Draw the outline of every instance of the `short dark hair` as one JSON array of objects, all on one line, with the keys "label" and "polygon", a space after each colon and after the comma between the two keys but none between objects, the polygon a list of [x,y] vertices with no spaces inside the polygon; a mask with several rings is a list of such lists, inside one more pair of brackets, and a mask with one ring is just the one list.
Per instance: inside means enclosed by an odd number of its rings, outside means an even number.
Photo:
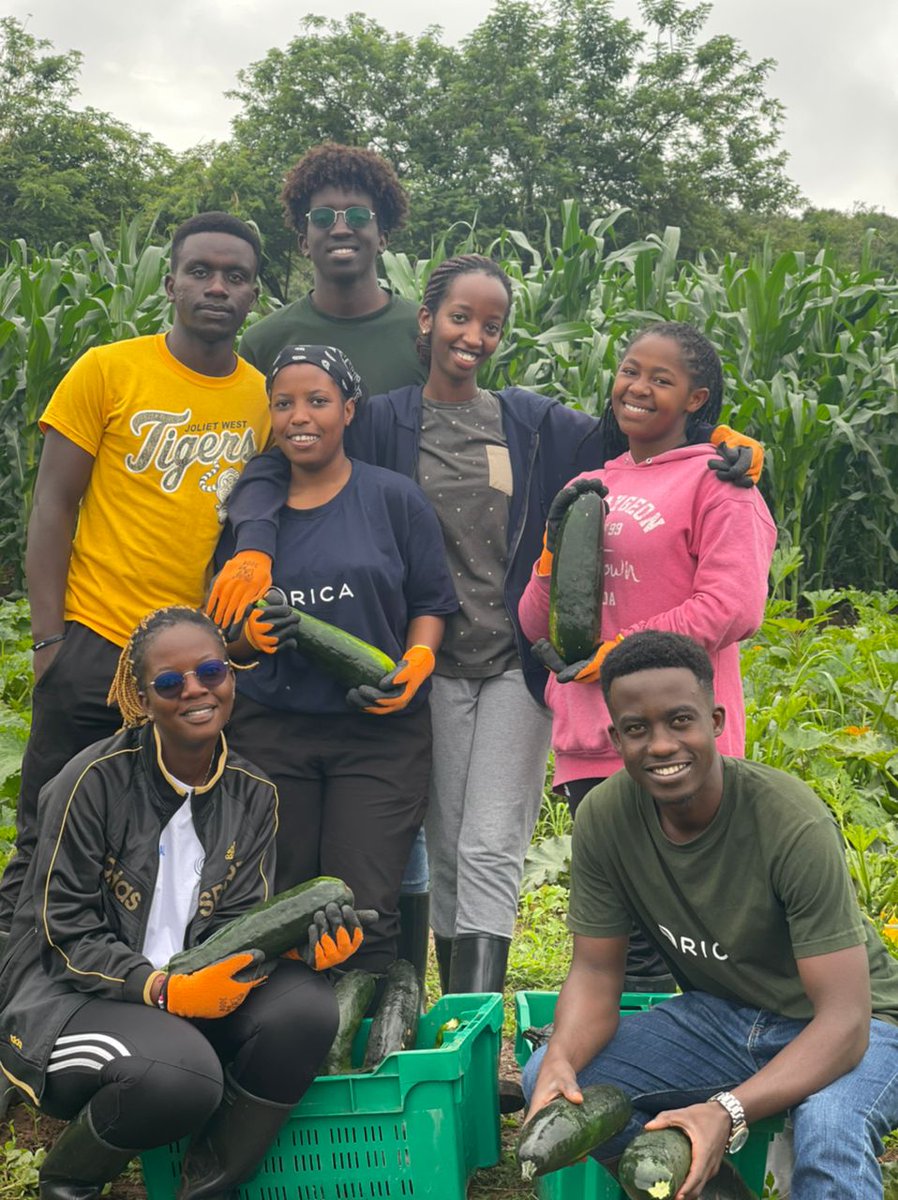
[{"label": "short dark hair", "polygon": [[351,147],[332,142],[326,142],[309,150],[287,173],[281,194],[286,224],[300,234],[306,233],[311,197],[317,191],[333,186],[365,192],[373,201],[379,230],[386,235],[400,227],[406,219],[408,208],[407,196],[392,165],[378,153],[359,147]]},{"label": "short dark hair", "polygon": [[255,256],[257,273],[261,262],[262,248],[259,236],[255,229],[244,221],[223,211],[210,211],[195,215],[178,226],[172,237],[170,257],[170,265],[172,272],[176,269],[178,256],[183,242],[191,235],[208,232],[217,232],[229,234],[245,241],[252,247]]},{"label": "short dark hair", "polygon": [[[625,346],[625,354],[646,336],[660,336],[676,342],[693,390],[707,388],[709,397],[700,409],[686,416],[686,440],[692,443],[700,423],[716,425],[722,408],[724,382],[722,364],[718,353],[711,341],[693,325],[682,322],[655,322],[638,331]],[[617,424],[609,395],[601,419],[606,461],[626,451],[629,443]]]},{"label": "short dark hair", "polygon": [[[463,274],[481,273],[497,279],[504,286],[508,299],[508,311],[510,311],[513,297],[510,278],[501,266],[493,260],[483,255],[471,253],[454,256],[444,260],[430,274],[422,299],[422,304],[434,318],[454,280]],[[425,364],[430,364],[430,335],[422,333],[417,336],[416,346],[419,359]]]},{"label": "short dark hair", "polygon": [[654,630],[646,630],[624,638],[607,656],[602,663],[600,679],[606,703],[610,705],[610,689],[616,679],[646,670],[673,668],[684,668],[692,672],[702,688],[714,699],[714,676],[711,661],[703,647],[689,637],[679,634]]}]

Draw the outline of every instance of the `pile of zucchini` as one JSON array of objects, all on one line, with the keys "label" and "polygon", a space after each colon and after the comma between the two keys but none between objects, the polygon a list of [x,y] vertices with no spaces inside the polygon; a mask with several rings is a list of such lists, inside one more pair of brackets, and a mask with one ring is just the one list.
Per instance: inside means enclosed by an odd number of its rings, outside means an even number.
[{"label": "pile of zucchini", "polygon": [[[373,1071],[389,1054],[414,1047],[421,1004],[421,989],[415,968],[406,960],[396,960],[387,971],[382,996],[371,1023],[362,1071]],[[378,978],[362,970],[352,970],[339,977],[335,987],[339,1011],[339,1024],[337,1033],[322,1069],[322,1075],[351,1073],[351,1049],[358,1029],[374,997]]]}]

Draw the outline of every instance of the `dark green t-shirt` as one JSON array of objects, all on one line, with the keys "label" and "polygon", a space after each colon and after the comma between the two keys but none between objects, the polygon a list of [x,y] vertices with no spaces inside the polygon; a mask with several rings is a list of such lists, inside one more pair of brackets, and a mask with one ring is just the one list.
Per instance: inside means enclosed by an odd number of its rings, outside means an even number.
[{"label": "dark green t-shirt", "polygon": [[366,384],[370,396],[426,380],[426,370],[417,355],[415,344],[418,331],[416,306],[390,293],[388,305],[362,317],[342,318],[329,316],[316,308],[308,295],[274,312],[248,328],[237,347],[241,356],[266,375],[281,348],[294,344],[319,344],[336,346],[348,356]]},{"label": "dark green t-shirt", "polygon": [[682,987],[796,1018],[812,1017],[814,1011],[801,983],[795,960],[867,943],[874,1015],[898,1024],[898,966],[860,910],[846,864],[841,836],[827,807],[802,781],[763,764],[724,757],[724,786],[721,806],[710,827],[688,844],[673,844],[663,834],[652,799],[623,770],[589,793],[578,810],[574,829],[569,926],[575,933],[595,937],[622,936],[635,920],[662,953]]}]

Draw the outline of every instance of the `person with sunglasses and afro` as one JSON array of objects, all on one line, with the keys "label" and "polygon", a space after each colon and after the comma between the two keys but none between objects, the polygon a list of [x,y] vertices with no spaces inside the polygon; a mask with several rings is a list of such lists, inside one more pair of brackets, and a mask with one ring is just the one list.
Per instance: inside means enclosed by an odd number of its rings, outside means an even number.
[{"label": "person with sunglasses and afro", "polygon": [[47,1115],[69,1121],[39,1168],[41,1200],[94,1200],[138,1152],[188,1137],[178,1200],[226,1197],[255,1170],[273,1139],[315,1077],[338,1028],[337,1001],[324,970],[345,961],[365,939],[361,926],[374,916],[331,904],[315,917],[309,940],[272,962],[252,945],[195,970],[168,965],[178,951],[195,947],[273,894],[279,797],[272,781],[229,746],[223,732],[234,705],[235,677],[221,631],[195,608],[171,606],[144,616],[121,652],[108,697],[125,723],[117,733],[80,751],[42,790],[38,840],[14,916],[10,947],[0,966],[0,1066],[8,1079]]},{"label": "person with sunglasses and afro", "polygon": [[250,326],[240,341],[239,354],[266,375],[279,352],[288,344],[316,344],[336,346],[352,361],[371,395],[424,379],[415,346],[417,331],[416,306],[380,286],[377,273],[377,256],[385,249],[390,234],[405,222],[408,200],[391,164],[373,151],[327,142],[308,151],[287,174],[281,196],[287,225],[296,232],[300,253],[311,261],[314,287],[307,294]]}]

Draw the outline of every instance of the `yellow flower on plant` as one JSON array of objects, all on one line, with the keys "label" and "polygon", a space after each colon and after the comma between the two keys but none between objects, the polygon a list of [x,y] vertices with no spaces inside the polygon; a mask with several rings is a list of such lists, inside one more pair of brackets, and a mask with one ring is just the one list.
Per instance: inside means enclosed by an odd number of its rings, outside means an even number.
[{"label": "yellow flower on plant", "polygon": [[858,737],[870,732],[870,727],[865,725],[861,726],[854,725],[845,726],[844,732],[852,736]]}]

